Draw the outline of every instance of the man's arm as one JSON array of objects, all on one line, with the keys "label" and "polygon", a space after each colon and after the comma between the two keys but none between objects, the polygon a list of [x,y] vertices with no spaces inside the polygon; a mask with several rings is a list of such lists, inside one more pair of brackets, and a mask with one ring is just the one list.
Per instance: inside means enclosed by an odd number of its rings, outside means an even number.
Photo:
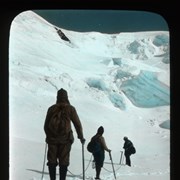
[{"label": "man's arm", "polygon": [[77,133],[78,139],[80,139],[83,144],[85,141],[83,134],[82,124],[81,123],[78,115],[75,108],[72,106],[71,107],[71,119],[75,128],[75,129]]},{"label": "man's arm", "polygon": [[102,145],[105,150],[109,152],[112,151],[107,147],[104,137],[101,136],[100,139]]}]

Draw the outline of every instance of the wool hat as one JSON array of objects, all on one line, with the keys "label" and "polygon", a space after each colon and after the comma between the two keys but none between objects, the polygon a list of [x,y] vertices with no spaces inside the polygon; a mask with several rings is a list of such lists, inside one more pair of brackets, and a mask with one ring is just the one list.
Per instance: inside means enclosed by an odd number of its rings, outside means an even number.
[{"label": "wool hat", "polygon": [[127,140],[128,140],[128,137],[126,136],[122,139]]},{"label": "wool hat", "polygon": [[100,126],[97,131],[98,134],[103,134],[104,132],[104,128],[101,126]]},{"label": "wool hat", "polygon": [[57,96],[58,99],[65,98],[67,99],[68,98],[68,94],[67,91],[62,88],[59,90],[58,89]]}]

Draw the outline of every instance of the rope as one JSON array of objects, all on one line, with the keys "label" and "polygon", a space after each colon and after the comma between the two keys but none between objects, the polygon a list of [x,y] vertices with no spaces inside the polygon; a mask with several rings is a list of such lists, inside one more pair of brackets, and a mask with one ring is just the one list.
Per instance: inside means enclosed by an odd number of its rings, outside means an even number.
[{"label": "rope", "polygon": [[[42,180],[44,175],[44,171],[45,159],[47,151],[47,143],[45,147],[44,160],[42,172],[42,175],[41,180]],[[68,171],[71,175],[75,177],[79,177],[83,175],[83,173],[79,174],[76,174],[72,173],[68,168]],[[85,173],[89,167],[91,162],[92,162],[92,159],[93,155],[91,155],[91,157],[85,169]],[[104,170],[110,173],[113,173],[113,171],[109,170],[104,167],[103,168]],[[121,166],[114,171],[117,171],[121,168],[122,164],[118,164]]]},{"label": "rope", "polygon": [[[123,151],[119,151],[121,152],[120,162],[119,163],[120,167],[114,170],[117,171],[121,168],[122,164],[121,164],[123,161]],[[103,169],[107,171],[107,172],[114,173],[114,172],[103,167]]]},{"label": "rope", "polygon": [[[91,157],[86,168],[85,169],[85,173],[89,167],[92,160],[92,154]],[[83,173],[77,175],[73,173],[69,170],[68,171],[69,173],[74,176],[77,177],[81,176]]]},{"label": "rope", "polygon": [[[108,172],[112,173],[114,172],[103,167],[103,169],[107,171]],[[119,168],[115,169],[115,171],[118,171],[121,167],[123,165],[119,164],[121,166]]]},{"label": "rope", "polygon": [[[73,176],[78,177],[82,176],[82,172],[81,174],[76,174],[72,173],[69,169],[68,172]],[[91,157],[86,168],[85,169],[85,173],[89,167],[91,162],[92,162],[92,154]],[[104,170],[110,173],[113,173],[113,171],[106,169],[108,168],[103,167]],[[117,171],[121,168],[122,164],[118,164],[121,165],[116,169],[114,170]]]}]

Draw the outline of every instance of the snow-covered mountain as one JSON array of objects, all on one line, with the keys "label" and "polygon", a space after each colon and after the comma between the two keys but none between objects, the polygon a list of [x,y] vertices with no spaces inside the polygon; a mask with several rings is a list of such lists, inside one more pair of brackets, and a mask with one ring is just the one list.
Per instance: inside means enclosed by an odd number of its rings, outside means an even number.
[{"label": "snow-covered mountain", "polygon": [[[170,85],[169,32],[165,31],[159,31],[128,33],[122,32],[115,34],[105,34],[97,32],[76,32],[56,27],[31,11],[25,11],[17,16],[12,22],[10,34],[9,59],[9,82],[10,152],[10,180],[36,180],[41,179],[41,173],[43,165],[45,149],[45,135],[43,129],[44,122],[47,110],[49,106],[55,103],[57,90],[63,88],[67,90],[71,104],[75,106],[81,120],[83,126],[86,143],[90,140],[91,136],[95,134],[100,125],[104,126],[105,131],[104,135],[107,145],[112,151],[112,155],[115,166],[117,179],[136,180],[170,180]],[[73,145],[71,153],[71,160],[67,180],[80,179],[72,174],[82,174],[82,156],[81,143],[76,139]],[[119,165],[120,157],[124,141],[123,136],[128,136],[132,141],[137,149],[137,153],[131,156],[132,162],[132,167],[128,167],[123,165]],[[103,179],[112,179],[114,178],[108,154],[106,154],[104,169],[102,170],[101,175]],[[95,171],[89,163],[92,155],[85,149],[85,156],[86,176],[91,177],[95,175]],[[70,41],[64,40],[57,32],[59,28]],[[47,167],[45,169],[44,180],[49,179]]]}]

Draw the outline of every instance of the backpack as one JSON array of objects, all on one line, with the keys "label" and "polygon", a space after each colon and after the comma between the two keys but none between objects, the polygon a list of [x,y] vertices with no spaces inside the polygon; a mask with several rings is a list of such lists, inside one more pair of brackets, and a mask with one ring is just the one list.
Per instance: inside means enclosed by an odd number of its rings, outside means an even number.
[{"label": "backpack", "polygon": [[52,135],[56,137],[57,136],[66,134],[67,124],[66,126],[67,121],[67,117],[65,116],[67,116],[65,110],[65,108],[61,108],[58,106],[56,106],[53,111],[52,114],[52,115],[49,121],[48,125],[48,129]]},{"label": "backpack", "polygon": [[134,146],[132,145],[130,149],[131,154],[135,154],[136,152],[136,150]]},{"label": "backpack", "polygon": [[96,140],[91,140],[87,145],[87,150],[91,153],[95,153],[100,151],[101,150],[101,146],[99,142]]}]

